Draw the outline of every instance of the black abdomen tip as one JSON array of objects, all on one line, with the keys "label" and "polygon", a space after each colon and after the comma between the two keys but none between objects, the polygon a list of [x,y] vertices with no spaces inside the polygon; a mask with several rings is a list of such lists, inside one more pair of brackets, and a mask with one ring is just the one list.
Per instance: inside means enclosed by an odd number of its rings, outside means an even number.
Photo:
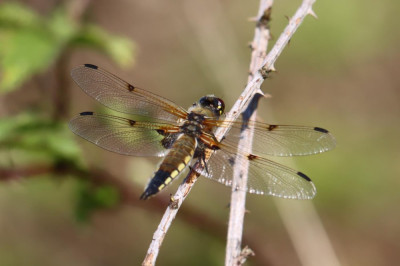
[{"label": "black abdomen tip", "polygon": [[94,69],[98,69],[98,66],[91,64],[84,64],[84,66],[90,68]]},{"label": "black abdomen tip", "polygon": [[154,194],[150,193],[146,190],[140,197],[141,200],[147,200],[150,196]]},{"label": "black abdomen tip", "polygon": [[301,172],[297,172],[297,176],[298,175],[304,179],[310,182],[311,182],[311,180],[308,176]]},{"label": "black abdomen tip", "polygon": [[318,127],[314,127],[314,130],[320,132],[325,133],[329,133],[329,131],[325,129]]},{"label": "black abdomen tip", "polygon": [[85,112],[81,112],[80,115],[82,116],[93,115],[93,112],[87,111]]},{"label": "black abdomen tip", "polygon": [[145,200],[154,195],[158,192],[159,192],[159,189],[155,186],[152,184],[150,184],[145,190],[143,194],[140,197],[141,200]]}]

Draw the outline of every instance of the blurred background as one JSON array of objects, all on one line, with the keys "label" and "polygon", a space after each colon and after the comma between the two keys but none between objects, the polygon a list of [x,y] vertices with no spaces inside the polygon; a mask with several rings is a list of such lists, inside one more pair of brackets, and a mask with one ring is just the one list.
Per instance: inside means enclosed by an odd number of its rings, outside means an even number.
[{"label": "blurred background", "polygon": [[[85,63],[96,64],[133,84],[168,98],[186,108],[203,95],[214,94],[224,99],[229,110],[246,84],[250,54],[248,43],[252,40],[255,24],[248,19],[257,15],[258,1],[181,1],[73,0],[0,1],[0,265],[137,265],[142,261],[167,204],[180,180],[149,201],[139,201],[139,196],[158,163],[157,159],[127,157],[106,151],[74,135],[66,124],[77,112],[90,111],[108,112],[103,106],[85,94],[69,77],[70,68]],[[334,1],[317,1],[313,8],[319,19],[307,17],[275,65],[277,72],[263,84],[263,90],[273,97],[261,101],[258,114],[261,120],[271,123],[317,126],[329,129],[337,139],[337,148],[329,153],[301,158],[278,160],[304,172],[312,178],[319,192],[313,202],[337,259],[343,265],[397,265],[400,261],[400,213],[398,209],[400,178],[400,74],[400,38],[397,19],[400,2],[391,0],[375,1]],[[189,195],[166,237],[158,259],[158,265],[221,265],[224,259],[226,230],[229,211],[230,189],[201,177]],[[249,259],[248,265],[302,265],[301,261],[277,208],[280,202],[297,205],[305,204],[299,201],[277,200],[264,196],[248,195],[244,240],[256,252],[256,256]],[[276,40],[301,1],[276,1],[272,11],[270,48]],[[296,222],[296,212],[289,218]]]}]

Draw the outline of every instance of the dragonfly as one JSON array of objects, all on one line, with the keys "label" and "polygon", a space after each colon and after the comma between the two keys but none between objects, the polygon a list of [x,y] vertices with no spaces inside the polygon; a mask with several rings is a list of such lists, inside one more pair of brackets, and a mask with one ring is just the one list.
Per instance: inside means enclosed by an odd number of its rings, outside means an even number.
[{"label": "dragonfly", "polygon": [[[267,195],[295,199],[312,199],[316,193],[315,185],[307,175],[266,158],[270,156],[292,156],[318,154],[333,149],[335,145],[335,139],[326,129],[315,127],[268,124],[256,121],[247,121],[246,125],[254,128],[253,145],[251,153],[238,148],[244,121],[240,119],[232,121],[225,120],[225,105],[223,100],[213,95],[206,95],[192,105],[187,110],[161,96],[135,86],[92,64],[86,64],[74,68],[71,72],[72,79],[89,95],[107,107],[121,113],[133,115],[139,119],[132,119],[89,111],[81,112],[69,122],[69,128],[76,134],[104,149],[124,155],[137,156],[154,156],[163,158],[157,170],[147,185],[141,198],[145,200],[163,190],[187,168],[192,169],[201,175],[228,186],[232,186],[233,168],[241,164],[248,164],[248,182],[245,190],[250,193]],[[215,136],[215,132],[218,127],[231,127],[220,142]],[[191,167],[196,163],[200,163],[204,167]]]}]

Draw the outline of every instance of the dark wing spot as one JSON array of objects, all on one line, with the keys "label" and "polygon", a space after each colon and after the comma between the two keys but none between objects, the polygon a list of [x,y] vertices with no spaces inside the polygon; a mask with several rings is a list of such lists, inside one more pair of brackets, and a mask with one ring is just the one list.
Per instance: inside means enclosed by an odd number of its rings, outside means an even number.
[{"label": "dark wing spot", "polygon": [[328,130],[318,127],[314,127],[314,130],[320,132],[325,133],[329,133]]},{"label": "dark wing spot", "polygon": [[98,66],[91,64],[84,64],[84,66],[90,68],[94,69],[98,69]]},{"label": "dark wing spot", "polygon": [[297,176],[298,175],[308,181],[311,182],[311,180],[308,176],[301,172],[297,172]]},{"label": "dark wing spot", "polygon": [[83,116],[89,115],[93,115],[93,112],[87,111],[85,112],[81,112],[80,115]]},{"label": "dark wing spot", "polygon": [[251,154],[250,153],[247,157],[250,161],[258,158],[258,156]]},{"label": "dark wing spot", "polygon": [[156,130],[158,134],[165,136],[166,135],[165,130],[161,129],[158,129]]},{"label": "dark wing spot", "polygon": [[131,92],[135,89],[133,85],[129,84],[128,86],[128,90]]},{"label": "dark wing spot", "polygon": [[221,149],[220,146],[213,144],[211,147],[212,150],[220,150]]},{"label": "dark wing spot", "polygon": [[129,120],[130,125],[132,126],[136,124],[136,121],[132,120]]},{"label": "dark wing spot", "polygon": [[267,129],[270,131],[271,131],[277,128],[279,126],[277,125],[269,125]]}]

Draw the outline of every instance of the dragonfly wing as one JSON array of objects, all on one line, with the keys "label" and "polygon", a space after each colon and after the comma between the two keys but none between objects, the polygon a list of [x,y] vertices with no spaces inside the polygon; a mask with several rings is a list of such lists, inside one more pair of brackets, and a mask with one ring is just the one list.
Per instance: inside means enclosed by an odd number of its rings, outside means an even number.
[{"label": "dragonfly wing", "polygon": [[211,153],[210,157],[206,164],[206,167],[199,173],[211,179],[228,186],[232,186],[232,181],[234,168],[245,169],[248,167],[248,178],[247,187],[243,188],[235,188],[242,189],[250,193],[270,195],[284,198],[301,199],[310,199],[314,197],[316,193],[316,189],[310,178],[302,173],[264,158],[237,149],[237,146],[231,146],[224,143],[218,143],[215,139],[212,134],[203,133],[200,138],[201,142],[207,147],[211,147],[205,151]]},{"label": "dragonfly wing", "polygon": [[89,95],[106,106],[114,110],[125,113],[149,117],[161,120],[172,121],[176,121],[180,118],[186,118],[187,112],[182,108],[170,101],[162,97],[143,89],[141,89],[130,84],[110,73],[94,65],[88,64],[76,67],[71,71],[71,75],[75,82]]},{"label": "dragonfly wing", "polygon": [[302,173],[264,158],[249,154],[244,154],[237,158],[237,155],[223,149],[214,151],[207,163],[207,170],[203,170],[199,173],[208,178],[228,186],[232,186],[233,170],[236,165],[240,164],[242,169],[248,162],[248,177],[247,188],[236,188],[243,189],[250,193],[275,196],[284,198],[299,199],[310,199],[314,197],[316,193],[316,188],[310,179],[306,175]]},{"label": "dragonfly wing", "polygon": [[165,155],[175,139],[173,134],[178,134],[179,127],[166,123],[143,122],[127,119],[110,115],[98,114],[91,112],[83,112],[71,120],[69,124],[70,129],[76,134],[93,143],[107,150],[126,155],[139,156],[156,156],[160,157]]},{"label": "dragonfly wing", "polygon": [[[316,154],[331,150],[335,147],[336,142],[333,136],[326,130],[322,128],[316,127],[281,125],[274,125],[252,121],[247,122],[247,126],[254,126],[254,136],[252,150],[253,153],[265,156],[295,156]],[[237,146],[243,126],[243,122],[239,120],[240,121],[234,121],[231,128],[222,141],[222,143],[232,146]],[[227,126],[230,122],[224,121],[220,122],[216,121],[214,123],[218,126]]]}]

